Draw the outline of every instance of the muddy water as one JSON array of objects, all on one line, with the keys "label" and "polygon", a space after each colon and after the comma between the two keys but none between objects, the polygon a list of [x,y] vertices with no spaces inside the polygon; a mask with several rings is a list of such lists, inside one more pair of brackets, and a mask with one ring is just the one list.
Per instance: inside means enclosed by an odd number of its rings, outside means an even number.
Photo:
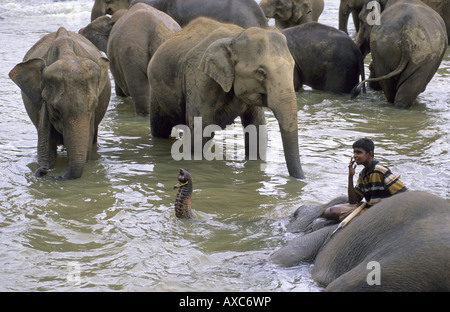
[{"label": "muddy water", "polygon": [[[169,154],[174,140],[155,139],[150,136],[149,120],[135,116],[132,101],[113,95],[109,109],[99,129],[99,143],[80,180],[60,181],[37,179],[32,175],[37,168],[36,146],[37,138],[36,131],[25,111],[18,88],[6,75],[40,37],[62,26],[75,31],[89,22],[92,1],[0,1],[0,130],[0,291],[104,290],[147,291],[318,291],[322,289],[311,280],[309,263],[285,269],[267,263],[268,256],[294,236],[285,231],[286,217],[302,204],[321,203],[346,193],[347,167],[353,141],[362,136],[372,137],[376,144],[376,157],[398,173],[410,189],[425,190],[450,200],[450,92],[449,88],[450,54],[449,49],[438,72],[412,108],[406,111],[394,109],[379,92],[371,91],[355,100],[308,89],[298,94],[299,146],[306,179],[302,181],[289,177],[285,165],[277,123],[271,112],[267,110],[269,136],[267,161],[246,161],[242,159],[243,139],[239,124],[232,131],[234,136],[223,143],[227,146],[237,146],[235,159],[177,161]],[[176,192],[173,188],[180,167],[187,169],[194,177],[194,194],[192,200],[195,222],[175,219],[173,206]],[[338,0],[328,0],[320,22],[337,27]],[[58,153],[59,160],[50,175],[64,174],[67,159],[62,148]]]}]

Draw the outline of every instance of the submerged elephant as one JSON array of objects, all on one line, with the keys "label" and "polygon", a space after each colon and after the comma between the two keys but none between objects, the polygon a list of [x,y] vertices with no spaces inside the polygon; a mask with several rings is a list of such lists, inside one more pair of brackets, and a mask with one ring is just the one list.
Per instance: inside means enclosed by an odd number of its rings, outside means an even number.
[{"label": "submerged elephant", "polygon": [[167,0],[133,0],[130,5],[131,7],[136,3],[142,2],[152,6],[168,14],[183,27],[193,20],[199,17],[208,17],[224,23],[230,23],[235,24],[244,28],[253,27],[267,27],[268,24],[263,12],[255,0]]},{"label": "submerged elephant", "polygon": [[364,65],[362,55],[358,47],[348,35],[332,27],[315,22],[309,23],[285,29],[281,32],[286,36],[288,46],[295,61],[294,82],[295,89],[298,90],[305,84],[315,89],[320,90],[337,93],[349,93],[356,84],[360,81],[359,76],[364,81]]},{"label": "submerged elephant", "polygon": [[317,22],[324,8],[324,0],[262,0],[259,4],[268,18],[274,18],[276,26],[280,29],[282,29],[314,21]]},{"label": "submerged elephant", "polygon": [[360,23],[359,18],[359,14],[363,7],[364,0],[341,0],[339,8],[339,29],[348,34],[347,26],[350,13],[352,14],[353,20],[355,26],[355,30],[358,32]]},{"label": "submerged elephant", "polygon": [[[79,32],[93,41],[100,47],[106,46],[106,52],[110,62],[110,69],[115,81],[116,94],[120,96],[131,96],[137,115],[149,115],[149,93],[147,73],[147,67],[151,58],[159,46],[173,34],[182,28],[169,16],[165,13],[143,3],[139,3],[127,10],[121,10],[117,12],[110,18],[106,16],[100,17]],[[103,42],[107,39],[107,43]]]},{"label": "submerged elephant", "polygon": [[[272,110],[279,123],[287,167],[290,175],[297,178],[304,178],[300,162],[298,146],[297,102],[293,82],[294,61],[287,46],[285,36],[275,29],[266,29],[254,27],[245,30],[239,26],[221,23],[208,18],[198,18],[162,44],[149,63],[148,74],[150,84],[151,102],[150,122],[152,135],[162,137],[169,137],[173,126],[180,124],[187,125],[194,136],[194,117],[202,117],[203,131],[206,126],[215,125],[223,129],[234,121],[239,115],[243,126],[255,125],[257,132],[260,125],[265,125],[265,120],[262,107],[267,107]],[[246,141],[246,151],[255,142]]]},{"label": "submerged elephant", "polygon": [[28,114],[37,129],[38,135],[38,148],[37,146],[39,168],[36,172],[37,176],[45,175],[48,169],[52,167],[56,160],[58,144],[64,144],[67,150],[68,158],[68,166],[63,178],[71,179],[81,177],[93,144],[97,141],[98,126],[106,111],[110,100],[111,92],[111,85],[108,74],[109,61],[101,56],[97,48],[89,41],[81,35],[68,31],[62,27],[56,32],[50,33],[38,41],[26,54],[22,62],[14,67],[9,74],[12,80],[21,88],[23,101]]},{"label": "submerged elephant", "polygon": [[314,261],[312,276],[318,283],[326,287],[326,291],[450,291],[450,227],[450,206],[449,202],[432,194],[420,191],[410,191],[390,197],[375,205],[355,218],[346,226],[332,235],[336,226],[327,226],[292,240],[283,247],[270,256],[270,260],[281,265],[292,266],[304,261]]},{"label": "submerged elephant", "polygon": [[[379,23],[372,26],[367,23],[367,16],[371,13],[364,7],[360,14],[361,28],[358,33],[357,42],[364,56],[370,51],[372,56],[373,64],[372,78],[365,80],[365,82],[378,82],[388,101],[398,108],[409,108],[420,93],[424,91],[427,85],[436,72],[444,56],[448,42],[445,24],[439,14],[419,0],[388,0],[382,12]],[[352,96],[355,97],[358,93],[357,87]],[[369,0],[365,0],[365,4],[369,4]],[[383,9],[383,5],[379,6]]]},{"label": "submerged elephant", "polygon": [[126,9],[128,8],[131,1],[132,0],[95,0],[91,13],[91,21],[93,21],[100,16],[108,14],[108,15],[112,15],[116,12],[122,9]]}]

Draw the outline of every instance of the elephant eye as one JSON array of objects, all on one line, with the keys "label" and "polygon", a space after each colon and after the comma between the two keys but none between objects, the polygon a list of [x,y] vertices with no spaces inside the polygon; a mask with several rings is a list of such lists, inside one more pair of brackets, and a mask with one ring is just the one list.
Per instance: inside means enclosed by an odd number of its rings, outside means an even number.
[{"label": "elephant eye", "polygon": [[267,75],[264,69],[262,68],[258,68],[256,71],[256,73],[259,79],[263,80],[267,78]]}]

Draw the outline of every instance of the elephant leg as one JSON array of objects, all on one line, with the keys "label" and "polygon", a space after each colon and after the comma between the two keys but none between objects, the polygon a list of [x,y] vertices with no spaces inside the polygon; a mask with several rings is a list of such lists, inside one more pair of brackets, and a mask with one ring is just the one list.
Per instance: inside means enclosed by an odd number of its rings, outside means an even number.
[{"label": "elephant leg", "polygon": [[150,111],[149,92],[149,85],[147,75],[143,72],[136,68],[135,70],[127,69],[132,72],[127,72],[125,75],[125,80],[127,81],[129,92],[135,107],[136,113],[143,116],[148,116]]},{"label": "elephant leg", "polygon": [[150,121],[151,135],[157,137],[162,137],[166,138],[170,136],[172,129],[172,123],[167,115],[162,113],[157,99],[153,96],[151,92],[150,109]]},{"label": "elephant leg", "polygon": [[401,108],[405,109],[410,107],[414,102],[419,94],[425,90],[426,86],[433,76],[436,71],[430,69],[431,64],[424,64],[420,65],[414,65],[415,68],[411,70],[408,66],[400,77],[398,84],[398,89],[394,101],[394,106],[397,108]]},{"label": "elephant leg", "polygon": [[333,226],[328,226],[313,232],[294,239],[289,242],[270,256],[270,261],[283,266],[291,266],[296,265],[302,262],[310,261],[314,260],[319,250],[337,226],[337,225]]},{"label": "elephant leg", "polygon": [[359,22],[360,24],[359,16],[359,12],[353,8],[352,12],[352,16],[356,32],[360,31],[359,30],[359,25],[360,27]]},{"label": "elephant leg", "polygon": [[[266,152],[267,138],[267,132],[265,127],[259,127],[267,125],[266,124],[264,113],[263,109],[259,107],[250,107],[245,113],[241,115],[241,122],[245,130],[245,154],[247,158],[249,157],[252,159],[257,159],[259,154],[260,159],[265,159]],[[247,127],[252,125],[256,127],[253,128]],[[251,133],[255,131],[257,133]]]},{"label": "elephant leg", "polygon": [[115,82],[115,92],[117,96],[122,97],[127,97],[127,96],[123,90],[118,86],[117,82]]}]

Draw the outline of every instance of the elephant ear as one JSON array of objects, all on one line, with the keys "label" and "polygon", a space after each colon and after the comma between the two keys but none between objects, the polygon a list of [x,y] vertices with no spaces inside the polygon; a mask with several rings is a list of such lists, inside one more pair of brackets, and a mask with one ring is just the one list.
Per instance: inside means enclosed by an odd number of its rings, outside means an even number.
[{"label": "elephant ear", "polygon": [[230,45],[232,38],[222,38],[224,39],[219,39],[214,42],[206,49],[200,62],[199,69],[217,82],[222,88],[225,92],[229,92],[233,84],[235,73],[233,64],[231,58],[231,54]]},{"label": "elephant ear", "polygon": [[100,57],[99,59],[98,57],[97,63],[99,64],[101,72],[99,84],[99,88],[98,93],[99,95],[103,90],[108,79],[110,79],[109,76],[108,71],[110,60],[104,57]]},{"label": "elephant ear", "polygon": [[33,105],[35,105],[37,110],[39,110],[42,104],[41,97],[41,78],[42,72],[46,65],[44,60],[39,58],[35,58],[18,64],[10,71],[9,76],[20,88],[25,95],[32,101]]},{"label": "elephant ear", "polygon": [[312,6],[310,1],[308,0],[305,1],[301,0],[294,0],[293,6],[292,9],[292,16],[291,20],[294,22],[298,22],[303,15],[309,14],[312,10]]}]

